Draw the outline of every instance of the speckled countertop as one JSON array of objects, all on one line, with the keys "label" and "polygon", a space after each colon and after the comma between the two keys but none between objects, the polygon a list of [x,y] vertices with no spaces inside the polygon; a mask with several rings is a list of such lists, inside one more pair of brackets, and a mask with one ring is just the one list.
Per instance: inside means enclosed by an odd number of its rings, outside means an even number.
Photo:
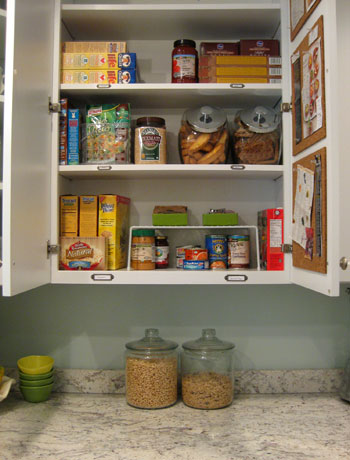
[{"label": "speckled countertop", "polygon": [[267,459],[273,460],[350,459],[350,404],[343,401],[335,394],[238,395],[230,407],[212,411],[204,411],[188,408],[181,402],[170,408],[152,411],[138,410],[127,405],[123,395],[79,394],[52,394],[48,401],[37,404],[24,402],[20,394],[14,393],[0,404],[0,460],[98,460],[244,460]]}]

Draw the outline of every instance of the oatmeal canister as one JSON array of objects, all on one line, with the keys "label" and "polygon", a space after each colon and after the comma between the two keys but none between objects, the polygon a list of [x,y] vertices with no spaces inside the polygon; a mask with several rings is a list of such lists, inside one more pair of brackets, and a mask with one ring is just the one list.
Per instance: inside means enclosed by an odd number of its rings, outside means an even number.
[{"label": "oatmeal canister", "polygon": [[135,139],[135,164],[167,164],[166,134],[166,127],[164,118],[154,117],[143,117],[136,120]]},{"label": "oatmeal canister", "polygon": [[222,235],[206,235],[206,247],[208,251],[209,263],[209,269],[227,269],[227,240],[226,236]]},{"label": "oatmeal canister", "polygon": [[228,238],[228,268],[233,269],[240,269],[249,268],[250,264],[250,250],[249,235],[229,235]]},{"label": "oatmeal canister", "polygon": [[126,401],[132,406],[147,409],[154,409],[167,407],[175,403],[177,399],[177,350],[178,344],[169,340],[165,340],[160,337],[158,329],[152,329],[145,330],[145,336],[140,340],[130,342],[125,345],[127,349],[125,353],[126,365]]},{"label": "oatmeal canister", "polygon": [[187,342],[182,345],[183,349],[181,356],[182,390],[182,398],[184,403],[188,406],[199,409],[216,409],[227,406],[232,403],[234,390],[233,361],[233,350],[235,346],[233,343],[224,341],[217,338],[215,329],[202,329],[202,335],[199,339]]}]

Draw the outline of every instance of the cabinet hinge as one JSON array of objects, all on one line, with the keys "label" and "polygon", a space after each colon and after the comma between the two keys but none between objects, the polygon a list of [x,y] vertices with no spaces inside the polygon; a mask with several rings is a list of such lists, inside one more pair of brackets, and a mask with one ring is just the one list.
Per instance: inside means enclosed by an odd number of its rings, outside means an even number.
[{"label": "cabinet hinge", "polygon": [[292,109],[292,103],[282,103],[281,106],[281,112],[290,112]]},{"label": "cabinet hinge", "polygon": [[292,253],[292,244],[282,244],[281,248],[283,253],[289,254],[287,253]]},{"label": "cabinet hinge", "polygon": [[49,97],[48,105],[48,109],[49,113],[61,113],[61,104],[59,103],[53,103],[51,102],[51,98]]},{"label": "cabinet hinge", "polygon": [[59,252],[59,245],[51,245],[49,241],[47,241],[47,257],[48,257],[52,254],[58,254]]}]

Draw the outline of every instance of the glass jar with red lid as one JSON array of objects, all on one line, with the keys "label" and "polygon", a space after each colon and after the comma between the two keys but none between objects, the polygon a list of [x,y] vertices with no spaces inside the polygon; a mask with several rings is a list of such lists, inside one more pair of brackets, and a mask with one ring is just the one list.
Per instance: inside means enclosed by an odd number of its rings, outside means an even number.
[{"label": "glass jar with red lid", "polygon": [[196,49],[196,45],[195,41],[187,39],[182,39],[174,41],[174,48],[172,54],[172,83],[198,83],[198,54]]}]

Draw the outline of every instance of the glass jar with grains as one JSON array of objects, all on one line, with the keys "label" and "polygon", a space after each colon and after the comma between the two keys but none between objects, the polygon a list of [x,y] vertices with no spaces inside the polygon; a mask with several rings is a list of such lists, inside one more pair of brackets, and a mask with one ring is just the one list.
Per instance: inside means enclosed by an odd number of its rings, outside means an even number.
[{"label": "glass jar with grains", "polygon": [[127,349],[125,353],[126,367],[126,401],[132,406],[139,408],[150,409],[163,408],[174,404],[177,399],[177,350],[178,344],[169,340],[165,340],[160,337],[158,329],[145,329],[145,338],[125,344]]},{"label": "glass jar with grains", "polygon": [[182,398],[184,403],[191,407],[201,409],[217,409],[230,405],[233,399],[234,387],[233,364],[233,350],[235,346],[232,342],[222,341],[216,337],[216,333],[215,329],[202,329],[202,335],[199,339],[187,342],[182,345],[183,349],[181,356],[182,388]]}]

